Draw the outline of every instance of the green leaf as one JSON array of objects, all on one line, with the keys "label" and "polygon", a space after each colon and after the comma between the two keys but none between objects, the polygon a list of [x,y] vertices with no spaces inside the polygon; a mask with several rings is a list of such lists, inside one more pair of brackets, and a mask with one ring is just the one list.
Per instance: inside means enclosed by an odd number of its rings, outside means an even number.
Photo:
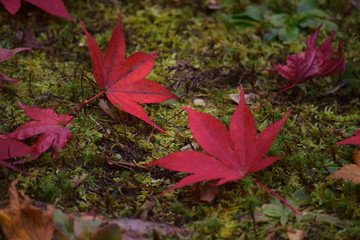
[{"label": "green leaf", "polygon": [[285,25],[284,27],[280,29],[278,35],[279,33],[279,38],[284,41],[292,41],[298,38],[299,32],[299,30],[297,26],[295,25]]},{"label": "green leaf", "polygon": [[260,22],[263,20],[263,16],[265,12],[267,12],[271,11],[264,6],[260,5],[252,5],[246,7],[244,12],[237,14],[233,16],[236,20],[237,19],[249,18],[258,22]]},{"label": "green leaf", "polygon": [[284,213],[281,215],[280,222],[280,224],[283,226],[285,226],[288,220],[288,214]]},{"label": "green leaf", "polygon": [[116,224],[108,224],[104,226],[97,230],[93,237],[92,236],[91,240],[118,240],[122,239],[122,229]]},{"label": "green leaf", "polygon": [[270,41],[275,37],[278,35],[279,29],[277,28],[269,28],[271,29],[267,29],[264,35],[264,40],[266,41]]},{"label": "green leaf", "polygon": [[303,0],[299,2],[296,12],[299,13],[311,10],[311,9],[318,8],[318,6],[315,0]]},{"label": "green leaf", "polygon": [[285,24],[288,20],[289,19],[289,15],[284,13],[280,13],[282,14],[275,14],[270,16],[270,23],[275,27],[281,27],[285,25]]},{"label": "green leaf", "polygon": [[282,216],[282,212],[283,210],[280,206],[273,204],[265,204],[261,207],[263,207],[263,211],[264,215],[268,216],[269,217],[278,219],[279,218]]}]

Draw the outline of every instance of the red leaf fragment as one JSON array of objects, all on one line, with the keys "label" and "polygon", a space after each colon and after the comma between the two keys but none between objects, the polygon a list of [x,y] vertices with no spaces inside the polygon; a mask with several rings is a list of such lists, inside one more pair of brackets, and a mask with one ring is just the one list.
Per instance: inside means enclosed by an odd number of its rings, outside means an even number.
[{"label": "red leaf fragment", "polygon": [[[32,48],[16,48],[11,50],[2,48],[0,48],[0,62],[5,61],[9,59],[15,55],[17,53],[25,50],[29,50]],[[0,85],[4,85],[5,84],[18,82],[21,80],[9,78],[8,76],[1,72],[0,73]],[[0,1],[1,3],[1,0]]]},{"label": "red leaf fragment", "polygon": [[359,145],[360,145],[360,129],[354,132],[354,136],[349,138],[336,143],[336,145],[350,144]]},{"label": "red leaf fragment", "polygon": [[22,157],[33,152],[33,148],[16,140],[12,139],[9,138],[3,135],[0,135],[0,165],[2,165],[11,169],[22,172],[22,171],[15,167],[11,164],[3,160],[12,158],[21,157]]},{"label": "red leaf fragment", "polygon": [[230,121],[230,127],[229,131],[223,123],[211,115],[193,110],[186,107],[182,108],[188,112],[190,129],[194,137],[199,144],[207,153],[195,151],[185,151],[173,153],[164,157],[151,162],[148,166],[159,166],[170,170],[191,173],[192,175],[186,177],[180,181],[174,186],[159,195],[160,196],[172,190],[201,181],[218,179],[217,185],[223,184],[229,181],[234,181],[243,178],[247,174],[262,170],[281,158],[283,156],[273,157],[264,157],[278,134],[281,127],[290,114],[290,111],[279,121],[270,126],[258,135],[256,133],[256,127],[254,118],[249,108],[245,102],[244,91],[241,87],[240,102]]},{"label": "red leaf fragment", "polygon": [[88,32],[83,24],[81,24],[86,35],[93,64],[93,74],[98,85],[104,91],[111,103],[119,109],[135,116],[148,123],[161,131],[166,132],[153,122],[142,107],[137,103],[157,103],[178,97],[156,82],[144,79],[151,71],[154,65],[154,61],[157,54],[153,53],[136,52],[125,58],[126,48],[125,39],[123,34],[121,17],[119,17],[118,22],[113,32],[107,49],[104,56],[96,42]]},{"label": "red leaf fragment", "polygon": [[73,118],[73,116],[58,114],[52,109],[43,109],[35,107],[27,106],[23,105],[19,100],[18,102],[19,106],[24,110],[27,116],[35,121],[26,122],[14,131],[5,135],[6,137],[11,138],[15,140],[24,140],[34,136],[39,135],[35,142],[32,146],[34,149],[31,156],[31,160],[38,158],[41,154],[51,147],[52,147],[53,151],[53,157],[57,157],[59,154],[59,150],[63,149],[66,146],[67,142],[71,140],[72,135],[70,131],[66,126],[71,124],[70,122]]},{"label": "red leaf fragment", "polygon": [[274,72],[279,74],[286,79],[290,81],[290,84],[286,86],[279,86],[282,88],[287,88],[290,86],[294,87],[296,84],[304,82],[312,78],[326,76],[330,76],[345,70],[345,61],[343,53],[343,47],[341,43],[339,43],[338,48],[338,53],[336,57],[337,58],[333,58],[333,51],[331,43],[336,31],[334,30],[328,38],[316,49],[316,42],[317,38],[321,25],[320,25],[306,42],[307,48],[305,53],[301,52],[287,57],[287,65],[278,64],[274,64],[275,69],[269,72]]},{"label": "red leaf fragment", "polygon": [[[62,0],[23,0],[30,3],[53,15],[59,16],[70,20],[74,20],[74,19],[68,12]],[[6,9],[6,10],[12,14],[16,14],[20,8],[21,6],[21,0],[0,0],[0,3],[2,3]]]}]

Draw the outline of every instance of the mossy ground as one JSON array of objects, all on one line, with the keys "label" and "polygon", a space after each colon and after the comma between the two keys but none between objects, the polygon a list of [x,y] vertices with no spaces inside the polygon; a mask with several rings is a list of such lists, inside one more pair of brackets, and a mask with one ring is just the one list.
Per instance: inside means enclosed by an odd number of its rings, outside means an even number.
[{"label": "mossy ground", "polygon": [[[177,151],[193,140],[187,125],[187,117],[179,106],[187,106],[212,114],[227,124],[236,106],[227,95],[238,92],[236,87],[241,83],[247,92],[257,92],[264,99],[276,91],[275,83],[278,77],[267,72],[271,62],[284,62],[286,55],[301,51],[313,30],[305,28],[295,42],[263,41],[257,31],[241,34],[223,20],[233,14],[241,12],[251,1],[223,1],[221,10],[209,10],[207,1],[104,1],[79,0],[65,2],[72,15],[84,23],[102,49],[106,49],[112,30],[116,25],[118,13],[122,15],[128,54],[138,51],[157,52],[156,65],[148,78],[167,86],[182,98],[180,102],[169,104],[149,104],[144,107],[156,123],[171,134],[164,134],[132,116],[121,114],[121,121],[114,121],[99,108],[97,100],[88,104],[73,122],[73,138],[57,159],[52,159],[49,151],[38,159],[19,167],[29,173],[25,175],[3,168],[0,176],[1,206],[5,206],[9,183],[16,178],[20,178],[19,188],[35,199],[51,204],[59,198],[58,207],[67,211],[99,213],[112,218],[129,217],[140,217],[148,200],[156,203],[147,220],[169,223],[196,230],[196,239],[262,239],[276,228],[275,239],[287,239],[286,229],[290,226],[307,232],[309,239],[360,239],[360,185],[325,179],[329,174],[341,166],[352,163],[352,153],[356,146],[333,146],[336,142],[350,136],[359,127],[360,105],[359,28],[360,10],[351,8],[347,1],[319,1],[322,9],[332,16],[339,27],[335,41],[344,40],[347,72],[330,77],[312,80],[280,95],[253,112],[259,131],[278,120],[291,108],[292,112],[268,155],[286,155],[282,160],[260,172],[220,187],[220,192],[213,203],[202,203],[196,197],[196,188],[186,187],[169,193],[158,199],[152,197],[174,184],[185,175],[158,168],[146,169],[134,167],[127,168],[107,164],[109,160],[143,164]],[[18,83],[4,86],[0,88],[0,133],[5,134],[29,120],[15,102],[20,99],[24,104],[46,108],[54,108],[59,113],[65,114],[85,100],[99,92],[91,72],[91,61],[85,38],[79,23],[52,16],[24,2],[20,12],[12,16],[0,7],[0,45],[4,48],[24,47],[24,41],[18,38],[22,35],[35,37],[30,44],[37,44],[40,48],[18,54],[10,60],[1,63],[1,71],[22,81]],[[265,221],[252,220],[252,216],[266,212],[263,205],[275,199],[252,182],[251,178],[259,180],[282,196],[288,196],[301,209],[319,217],[297,217],[286,210],[279,210],[280,214]],[[321,95],[344,79],[350,82],[333,94]],[[183,60],[197,69],[193,71],[182,68],[170,72],[169,67],[178,65]],[[330,29],[322,28],[318,39],[322,41],[330,34]],[[195,106],[192,101],[197,98],[205,100],[207,106]]]}]

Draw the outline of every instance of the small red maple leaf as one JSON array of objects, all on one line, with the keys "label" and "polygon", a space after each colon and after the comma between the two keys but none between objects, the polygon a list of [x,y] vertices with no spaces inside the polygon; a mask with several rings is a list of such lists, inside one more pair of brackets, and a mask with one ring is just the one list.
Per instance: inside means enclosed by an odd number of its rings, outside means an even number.
[{"label": "small red maple leaf", "polygon": [[[54,15],[69,19],[69,20],[73,20],[73,18],[68,12],[62,0],[24,0],[36,6],[53,15]],[[0,0],[0,3],[2,3],[6,9],[6,10],[12,14],[16,14],[20,8],[21,4],[21,0]]]},{"label": "small red maple leaf", "polygon": [[301,52],[287,57],[287,65],[278,64],[274,64],[275,68],[274,70],[270,70],[270,72],[274,72],[279,74],[286,79],[290,81],[290,84],[285,86],[278,86],[287,90],[295,86],[296,84],[304,82],[312,78],[324,76],[330,76],[336,73],[345,71],[345,60],[343,54],[343,47],[341,43],[339,43],[338,48],[338,54],[336,58],[333,58],[333,51],[331,43],[336,32],[334,29],[331,34],[317,49],[316,46],[316,42],[319,31],[322,25],[320,25],[306,42],[307,48],[305,53]]},{"label": "small red maple leaf", "polygon": [[24,110],[27,116],[35,121],[26,122],[14,131],[9,133],[3,136],[16,140],[24,140],[29,138],[41,134],[37,138],[35,142],[32,146],[33,150],[31,153],[31,160],[35,159],[52,146],[53,152],[53,157],[57,157],[59,154],[59,150],[64,148],[72,136],[71,132],[66,126],[71,124],[70,122],[73,118],[73,116],[58,114],[52,109],[42,109],[37,107],[27,106],[23,105],[19,100],[18,102],[19,106]]},{"label": "small red maple leaf", "polygon": [[3,160],[12,158],[21,157],[22,157],[29,154],[33,152],[33,148],[14,139],[9,138],[3,135],[0,135],[0,165],[22,172],[22,171],[15,167],[11,164]]},{"label": "small red maple leaf", "polygon": [[82,24],[82,26],[87,38],[93,63],[93,74],[98,85],[103,91],[112,104],[121,110],[129,113],[139,118],[160,130],[166,132],[153,122],[142,107],[136,103],[157,103],[178,97],[164,87],[157,83],[149,80],[144,79],[151,71],[154,65],[154,61],[157,54],[153,53],[136,52],[125,59],[126,47],[122,28],[121,17],[119,17],[118,22],[112,36],[104,56],[98,45]]},{"label": "small red maple leaf", "polygon": [[350,144],[359,145],[360,145],[360,130],[358,130],[354,132],[354,136],[349,138],[336,143],[336,145]]},{"label": "small red maple leaf", "polygon": [[[0,48],[0,62],[5,61],[12,57],[17,53],[25,50],[29,50],[32,48],[17,48],[10,50],[8,49]],[[13,83],[21,81],[18,79],[14,79],[10,78],[4,74],[5,73],[0,72],[0,85],[3,85],[9,83]]]},{"label": "small red maple leaf", "polygon": [[[190,130],[196,140],[206,153],[195,151],[184,151],[171,154],[150,163],[148,166],[158,166],[175,171],[179,171],[192,174],[179,181],[176,185],[158,195],[158,197],[172,190],[201,181],[219,179],[216,185],[220,185],[230,181],[234,181],[242,178],[251,173],[259,171],[269,166],[284,156],[278,156],[264,157],[278,134],[281,127],[290,114],[290,111],[279,121],[273,124],[257,135],[255,120],[249,108],[246,104],[243,90],[241,87],[240,102],[230,121],[230,130],[220,121],[211,115],[193,110],[191,108],[183,107],[188,113]],[[269,191],[274,194],[271,190],[265,187]]]}]

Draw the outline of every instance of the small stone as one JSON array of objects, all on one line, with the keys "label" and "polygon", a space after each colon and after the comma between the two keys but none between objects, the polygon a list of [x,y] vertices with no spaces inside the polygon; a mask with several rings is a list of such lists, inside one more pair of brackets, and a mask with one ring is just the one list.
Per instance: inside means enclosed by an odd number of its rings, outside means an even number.
[{"label": "small stone", "polygon": [[206,106],[206,102],[202,99],[196,99],[193,101],[194,105],[199,106],[204,106],[202,107]]}]

